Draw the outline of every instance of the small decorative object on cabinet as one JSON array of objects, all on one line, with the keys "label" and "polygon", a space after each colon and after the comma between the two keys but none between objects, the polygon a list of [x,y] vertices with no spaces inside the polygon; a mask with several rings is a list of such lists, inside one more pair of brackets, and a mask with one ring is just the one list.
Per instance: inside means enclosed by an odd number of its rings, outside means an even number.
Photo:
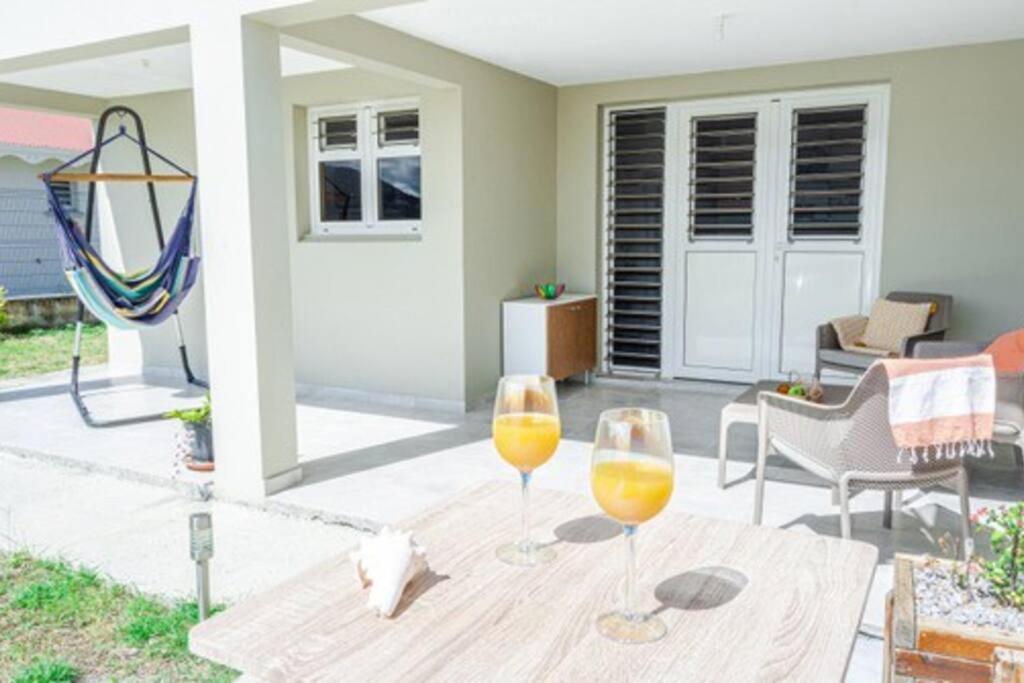
[{"label": "small decorative object on cabinet", "polygon": [[583,373],[589,382],[591,372],[597,365],[597,301],[594,295],[563,294],[557,301],[530,297],[503,302],[503,374],[544,374],[558,380]]},{"label": "small decorative object on cabinet", "polygon": [[559,298],[564,292],[565,288],[565,284],[551,283],[546,283],[544,284],[535,284],[534,289],[538,297],[549,300],[554,300]]}]

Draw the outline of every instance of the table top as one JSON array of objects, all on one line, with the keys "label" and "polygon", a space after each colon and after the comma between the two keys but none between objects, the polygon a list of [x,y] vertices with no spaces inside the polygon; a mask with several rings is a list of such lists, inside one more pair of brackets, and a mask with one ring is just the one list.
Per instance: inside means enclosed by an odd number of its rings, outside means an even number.
[{"label": "table top", "polygon": [[877,549],[865,543],[667,512],[643,525],[637,535],[639,607],[658,612],[669,628],[668,636],[654,643],[630,646],[607,641],[595,631],[595,618],[617,605],[623,578],[623,543],[619,526],[602,515],[593,500],[575,494],[538,490],[530,495],[535,539],[552,544],[558,556],[551,564],[527,569],[507,566],[495,559],[495,546],[515,538],[519,521],[519,487],[511,483],[487,483],[417,517],[406,525],[426,548],[431,570],[410,584],[394,619],[377,618],[365,608],[367,592],[360,589],[346,555],[329,560],[194,627],[189,644],[194,653],[267,681],[346,680],[594,680],[837,681],[843,678],[877,560]]},{"label": "table top", "polygon": [[[777,380],[761,380],[750,387],[736,398],[732,403],[756,405],[758,394],[763,391],[774,391],[781,382]],[[843,403],[852,391],[853,386],[847,385],[821,384],[824,391],[824,397],[821,403],[834,405]]]}]

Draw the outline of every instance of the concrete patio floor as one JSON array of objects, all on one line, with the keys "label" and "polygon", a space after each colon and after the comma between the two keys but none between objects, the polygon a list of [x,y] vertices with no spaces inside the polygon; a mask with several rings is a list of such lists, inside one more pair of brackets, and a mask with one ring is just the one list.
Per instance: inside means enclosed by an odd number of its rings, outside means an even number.
[{"label": "concrete patio floor", "polygon": [[[398,402],[380,403],[355,394],[324,389],[300,389],[298,410],[299,448],[304,477],[302,483],[255,506],[267,511],[369,529],[398,522],[464,489],[492,479],[514,480],[515,473],[497,457],[490,442],[490,407],[459,416],[420,409]],[[743,390],[743,386],[693,382],[649,383],[605,380],[588,387],[571,383],[559,386],[564,438],[555,457],[535,474],[535,486],[589,494],[588,469],[592,434],[600,411],[612,406],[639,405],[658,408],[670,414],[677,460],[677,489],[670,505],[677,511],[748,522],[752,515],[755,432],[753,426],[734,425],[729,441],[728,487],[719,490],[715,481],[719,410]],[[98,430],[83,426],[66,394],[63,373],[0,386],[0,451],[31,459],[48,461],[166,487],[203,498],[212,478],[174,467],[174,424],[164,421]],[[909,493],[891,531],[881,528],[881,493],[858,493],[852,501],[854,538],[878,546],[881,557],[861,629],[867,634],[881,633],[884,596],[891,586],[891,560],[894,552],[940,552],[936,541],[944,534],[958,534],[957,498],[944,489]],[[770,462],[764,523],[805,533],[839,535],[839,517],[827,486],[780,459]],[[86,386],[98,393],[91,403],[97,415],[151,412],[196,402],[200,393],[131,378],[111,383],[100,368],[88,371]],[[1002,450],[996,459],[970,460],[973,507],[1018,499],[1023,477],[1010,454]],[[518,500],[509,498],[510,519],[517,514]],[[874,672],[868,659],[854,666]],[[553,538],[551,530],[537,529],[537,536]],[[858,648],[874,648],[878,643],[863,643]]]}]

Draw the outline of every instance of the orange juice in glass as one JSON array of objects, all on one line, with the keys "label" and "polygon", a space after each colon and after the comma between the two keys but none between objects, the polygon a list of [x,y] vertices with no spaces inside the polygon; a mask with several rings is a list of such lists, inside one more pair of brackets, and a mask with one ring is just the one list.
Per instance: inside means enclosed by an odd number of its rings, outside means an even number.
[{"label": "orange juice in glass", "polygon": [[554,382],[549,376],[505,376],[499,382],[492,425],[494,443],[501,457],[519,471],[523,498],[521,541],[500,546],[497,551],[498,558],[507,563],[522,566],[530,566],[550,561],[556,556],[552,548],[539,546],[530,539],[528,515],[529,484],[533,471],[552,457],[560,440],[560,426]]},{"label": "orange juice in glass", "polygon": [[638,525],[654,518],[667,504],[674,489],[674,462],[668,418],[664,413],[647,409],[626,408],[606,411],[600,415],[591,465],[591,486],[596,501],[607,514],[622,524],[626,547],[626,575],[624,604],[621,609],[601,616],[597,623],[599,632],[611,639],[626,643],[642,643],[659,639],[667,633],[666,625],[655,615],[638,611],[635,606],[635,541]]}]

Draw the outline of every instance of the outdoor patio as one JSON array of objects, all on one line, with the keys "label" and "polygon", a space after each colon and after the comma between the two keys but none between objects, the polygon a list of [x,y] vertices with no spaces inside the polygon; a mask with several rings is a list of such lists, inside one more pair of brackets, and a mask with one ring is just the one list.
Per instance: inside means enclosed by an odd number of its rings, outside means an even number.
[{"label": "outdoor patio", "polygon": [[[516,473],[498,457],[492,445],[489,405],[462,416],[378,402],[337,390],[300,388],[297,414],[302,483],[259,502],[243,503],[293,516],[370,529],[398,523],[469,488],[491,480],[514,481]],[[588,468],[597,416],[605,408],[632,405],[663,409],[670,417],[677,461],[676,490],[668,509],[703,516],[749,523],[753,509],[756,430],[753,426],[734,425],[730,437],[726,489],[716,486],[718,414],[745,387],[718,383],[600,380],[590,386],[571,382],[559,386],[563,438],[555,457],[535,474],[535,486],[589,495]],[[177,489],[193,497],[207,497],[213,477],[174,466],[174,423],[159,421],[106,429],[91,429],[82,424],[66,392],[62,373],[6,386],[0,391],[0,451]],[[852,501],[854,538],[877,546],[880,560],[862,623],[862,632],[880,636],[884,617],[883,599],[892,584],[891,562],[894,552],[944,554],[937,541],[945,535],[958,537],[959,517],[955,493],[939,489],[907,494],[890,532],[882,527],[882,494],[875,492],[858,493]],[[839,515],[827,486],[780,458],[769,459],[765,525],[839,537]],[[86,384],[97,417],[143,413],[197,403],[201,394],[172,385],[124,377],[112,382],[99,367],[88,372]],[[1000,448],[995,459],[969,459],[973,508],[1016,500],[1024,479],[1011,454]],[[519,501],[509,498],[509,515],[516,515]],[[537,531],[553,540],[551,528]]]}]

